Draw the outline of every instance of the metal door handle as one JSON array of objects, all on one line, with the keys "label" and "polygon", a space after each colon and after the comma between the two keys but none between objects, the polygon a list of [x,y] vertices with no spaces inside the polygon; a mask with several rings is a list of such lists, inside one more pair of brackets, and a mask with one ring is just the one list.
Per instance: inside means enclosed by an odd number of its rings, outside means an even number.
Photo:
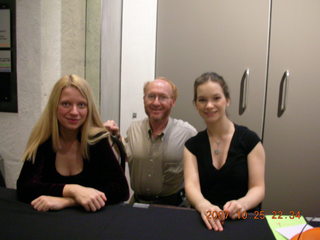
[{"label": "metal door handle", "polygon": [[241,115],[245,112],[247,105],[247,89],[249,74],[249,69],[246,69],[242,77],[240,87],[240,91],[239,108],[239,115]]},{"label": "metal door handle", "polygon": [[280,117],[282,116],[286,109],[287,91],[287,87],[289,75],[289,70],[286,70],[283,75],[280,83],[279,92],[278,109],[277,116]]}]

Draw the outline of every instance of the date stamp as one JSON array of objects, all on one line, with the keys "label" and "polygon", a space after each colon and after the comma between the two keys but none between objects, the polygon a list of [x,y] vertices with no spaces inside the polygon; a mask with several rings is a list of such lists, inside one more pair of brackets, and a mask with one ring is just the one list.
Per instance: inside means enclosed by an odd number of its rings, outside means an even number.
[{"label": "date stamp", "polygon": [[[273,213],[271,214],[265,214],[265,211],[255,211],[252,213],[244,212],[240,212],[240,210],[237,214],[237,218],[235,219],[242,220],[250,219],[257,220],[261,220],[266,218],[266,215],[271,215],[272,217],[270,218],[275,219],[293,219],[297,218],[300,219],[302,215],[301,216],[301,211],[289,211],[289,213],[285,213],[284,215],[284,211],[280,210],[276,210],[271,212]],[[206,217],[209,221],[210,219],[217,220],[215,219],[222,220],[227,219],[229,215],[229,212],[225,211],[207,211],[206,213]]]},{"label": "date stamp", "polygon": [[284,211],[279,210],[277,211],[272,211],[272,219],[292,219],[296,218],[300,219],[302,215],[301,216],[301,211],[289,211],[289,214],[283,214]]},{"label": "date stamp", "polygon": [[211,219],[215,220],[218,219],[220,220],[227,219],[229,215],[229,212],[225,211],[212,211],[208,210],[206,213],[206,217],[209,221]]}]

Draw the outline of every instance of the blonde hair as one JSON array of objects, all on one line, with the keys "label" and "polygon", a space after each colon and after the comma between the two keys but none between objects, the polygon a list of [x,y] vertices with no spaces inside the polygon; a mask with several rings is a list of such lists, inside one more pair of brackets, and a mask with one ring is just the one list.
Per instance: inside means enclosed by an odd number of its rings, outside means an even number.
[{"label": "blonde hair", "polygon": [[[162,80],[166,82],[171,86],[172,92],[172,99],[175,100],[177,99],[178,95],[178,93],[176,85],[170,80],[165,77],[161,76],[157,77],[153,81],[157,80]],[[146,94],[147,90],[147,89],[149,85],[152,81],[151,81],[149,81],[144,84],[143,92],[144,90],[144,95]]]},{"label": "blonde hair", "polygon": [[57,109],[62,91],[64,88],[73,87],[78,90],[87,101],[87,106],[88,110],[86,119],[81,128],[80,132],[81,139],[80,146],[82,157],[88,159],[88,144],[93,144],[105,137],[109,137],[109,132],[104,128],[97,109],[94,103],[91,91],[87,81],[74,74],[70,75],[66,75],[57,81],[52,90],[47,104],[39,119],[33,129],[28,140],[26,148],[23,155],[22,160],[31,160],[34,162],[39,145],[46,141],[51,137],[52,139],[52,146],[55,152],[59,149],[60,143],[59,123],[57,117]]}]

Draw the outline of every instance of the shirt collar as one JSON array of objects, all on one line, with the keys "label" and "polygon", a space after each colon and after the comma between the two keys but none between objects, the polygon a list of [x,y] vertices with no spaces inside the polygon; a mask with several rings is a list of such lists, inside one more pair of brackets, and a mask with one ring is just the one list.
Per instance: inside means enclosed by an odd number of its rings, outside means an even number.
[{"label": "shirt collar", "polygon": [[[168,122],[165,128],[159,136],[162,141],[166,135],[166,134],[169,130],[171,128],[172,122],[173,121],[171,117],[169,117]],[[152,131],[152,130],[150,126],[149,121],[147,121],[148,125],[147,123],[147,131],[150,139],[151,139]]]}]

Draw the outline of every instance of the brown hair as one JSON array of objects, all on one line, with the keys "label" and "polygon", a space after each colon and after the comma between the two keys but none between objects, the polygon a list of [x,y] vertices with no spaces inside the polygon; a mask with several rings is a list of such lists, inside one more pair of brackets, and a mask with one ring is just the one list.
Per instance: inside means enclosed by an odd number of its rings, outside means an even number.
[{"label": "brown hair", "polygon": [[197,88],[201,85],[209,81],[217,83],[220,85],[226,98],[226,99],[230,99],[230,94],[228,86],[223,77],[214,72],[208,72],[204,73],[195,80],[194,85],[194,96],[193,101],[196,102],[197,98]]}]

